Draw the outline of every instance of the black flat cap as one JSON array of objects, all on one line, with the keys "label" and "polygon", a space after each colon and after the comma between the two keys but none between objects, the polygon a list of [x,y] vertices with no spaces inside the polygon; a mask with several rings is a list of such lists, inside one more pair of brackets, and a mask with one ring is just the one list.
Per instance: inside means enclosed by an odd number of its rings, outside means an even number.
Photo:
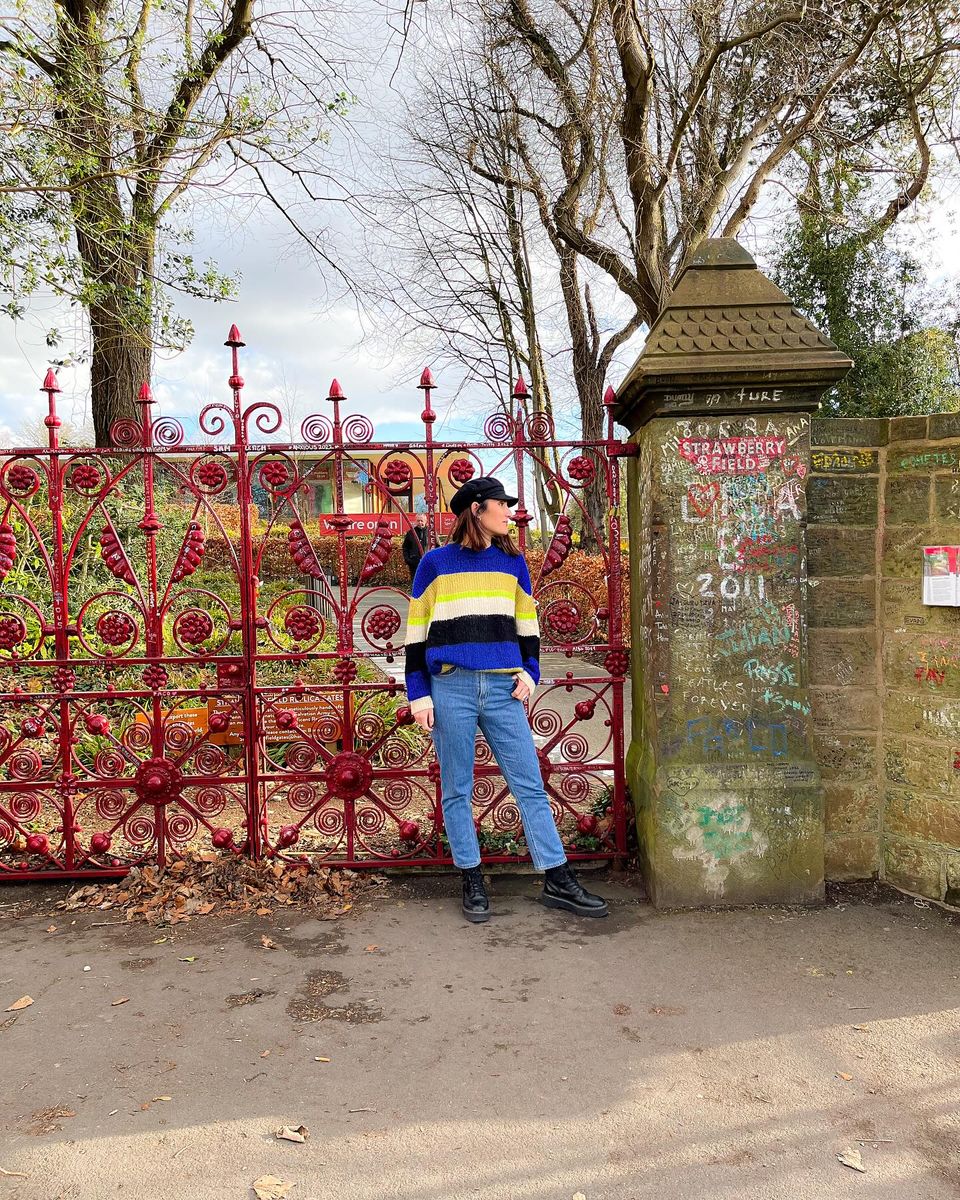
[{"label": "black flat cap", "polygon": [[518,497],[508,495],[500,481],[492,477],[479,477],[468,481],[459,488],[450,501],[450,507],[453,513],[458,516],[475,501],[481,502],[493,499],[506,501],[509,506],[516,505]]}]

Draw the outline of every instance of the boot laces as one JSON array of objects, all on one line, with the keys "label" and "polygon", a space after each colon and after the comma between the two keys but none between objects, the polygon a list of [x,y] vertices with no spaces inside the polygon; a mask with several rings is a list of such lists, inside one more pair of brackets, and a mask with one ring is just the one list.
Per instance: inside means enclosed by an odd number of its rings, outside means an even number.
[{"label": "boot laces", "polygon": [[468,896],[472,899],[478,899],[486,896],[482,871],[480,867],[475,867],[467,870],[463,872],[463,878],[464,888]]}]

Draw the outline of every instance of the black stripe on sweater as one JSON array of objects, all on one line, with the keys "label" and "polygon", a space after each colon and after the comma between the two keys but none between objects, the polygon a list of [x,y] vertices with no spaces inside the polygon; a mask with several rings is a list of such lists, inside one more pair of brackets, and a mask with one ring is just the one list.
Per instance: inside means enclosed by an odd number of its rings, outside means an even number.
[{"label": "black stripe on sweater", "polygon": [[522,658],[526,661],[532,658],[539,661],[540,647],[540,641],[539,637],[533,636],[518,636],[518,642]]},{"label": "black stripe on sweater", "polygon": [[427,641],[430,646],[456,645],[466,643],[489,643],[502,642],[515,643],[517,639],[516,621],[512,616],[493,615],[472,615],[431,622]]},{"label": "black stripe on sweater", "polygon": [[407,645],[405,652],[405,672],[408,674],[418,671],[426,673],[426,646],[424,642],[420,641]]}]

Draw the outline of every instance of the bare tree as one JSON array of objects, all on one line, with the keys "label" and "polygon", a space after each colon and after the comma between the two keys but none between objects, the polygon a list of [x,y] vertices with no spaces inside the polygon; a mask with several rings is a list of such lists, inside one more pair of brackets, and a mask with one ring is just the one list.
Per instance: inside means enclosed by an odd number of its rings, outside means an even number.
[{"label": "bare tree", "polygon": [[[530,382],[529,411],[554,416],[555,382],[562,394],[574,393],[579,435],[592,440],[604,436],[603,382],[615,352],[640,324],[631,311],[601,318],[595,310],[590,276],[598,273],[559,238],[549,212],[547,179],[536,180],[534,151],[502,85],[496,63],[481,43],[464,40],[432,71],[427,86],[418,90],[408,114],[404,152],[393,151],[401,166],[391,192],[378,198],[386,205],[389,255],[379,242],[370,257],[375,266],[372,290],[381,302],[399,314],[401,328],[442,342],[445,357],[461,366],[466,379],[484,382],[504,402],[518,368]],[[556,455],[546,469],[535,474],[541,512],[555,515],[562,498],[555,482]],[[590,519],[602,526],[606,495],[601,478],[587,490]],[[573,387],[563,385],[564,367],[569,364]]]},{"label": "bare tree", "polygon": [[[515,182],[540,198],[542,213],[564,245],[605,272],[629,300],[642,323],[651,324],[696,245],[710,235],[736,236],[756,210],[767,185],[786,182],[806,151],[822,157],[856,144],[875,184],[877,231],[887,228],[918,198],[930,176],[934,150],[956,147],[952,105],[957,89],[957,7],[954,3],[834,0],[756,6],[743,0],[695,0],[678,8],[643,0],[597,0],[587,8],[564,0],[494,0],[485,7],[489,44],[514,114],[527,135],[536,169],[517,174]],[[543,178],[552,177],[554,186],[543,196]],[[611,136],[606,111],[615,116],[615,136]]]},{"label": "bare tree", "polygon": [[303,205],[322,198],[322,153],[331,119],[343,112],[349,98],[335,82],[336,71],[317,49],[323,34],[324,6],[301,0],[280,7],[254,6],[253,0],[226,0],[221,4],[198,4],[193,0],[22,0],[16,16],[2,20],[0,126],[4,140],[0,182],[0,271],[10,298],[4,309],[16,317],[33,288],[45,284],[72,298],[88,314],[91,336],[91,386],[96,439],[104,445],[114,419],[133,416],[137,389],[149,376],[154,346],[183,344],[190,327],[175,318],[165,296],[168,288],[220,299],[232,293],[232,282],[211,263],[197,264],[190,253],[186,214],[199,195],[213,203],[225,188],[249,208],[259,200],[278,207],[294,230],[323,255],[315,224],[303,216]]}]

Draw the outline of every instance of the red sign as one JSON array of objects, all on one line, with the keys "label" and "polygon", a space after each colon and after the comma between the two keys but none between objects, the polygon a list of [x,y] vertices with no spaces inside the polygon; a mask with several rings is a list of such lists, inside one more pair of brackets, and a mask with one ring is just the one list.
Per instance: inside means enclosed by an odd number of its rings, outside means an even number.
[{"label": "red sign", "polygon": [[733,475],[762,473],[769,467],[774,459],[782,458],[786,450],[786,440],[779,438],[749,437],[734,437],[730,438],[683,438],[679,440],[678,449],[681,456],[695,465],[702,474],[728,474]]},{"label": "red sign", "polygon": [[[412,519],[407,515],[395,512],[378,513],[346,514],[351,523],[343,531],[346,536],[372,536],[381,522],[385,523],[390,533],[394,535],[401,535],[408,531],[413,525]],[[456,519],[454,514],[445,512],[436,514],[437,533],[446,534],[452,529]],[[329,523],[334,514],[318,514],[318,533],[328,535],[334,535],[338,532]]]}]

